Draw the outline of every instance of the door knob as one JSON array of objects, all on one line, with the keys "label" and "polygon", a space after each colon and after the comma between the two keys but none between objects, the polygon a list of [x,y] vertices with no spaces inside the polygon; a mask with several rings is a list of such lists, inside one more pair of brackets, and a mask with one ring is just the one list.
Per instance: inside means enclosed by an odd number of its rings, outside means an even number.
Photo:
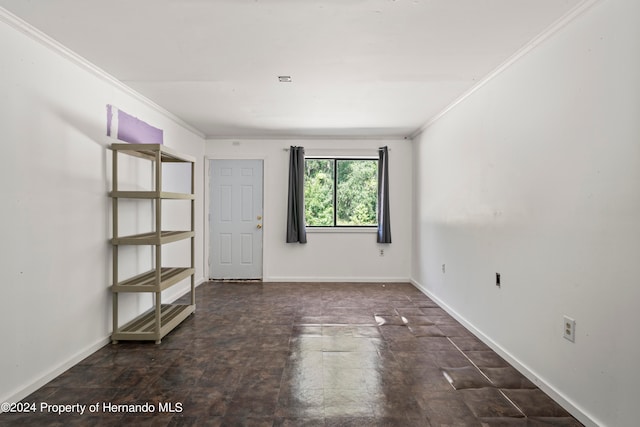
[{"label": "door knob", "polygon": [[261,214],[260,216],[259,214],[257,217],[257,220],[261,220],[262,218]]},{"label": "door knob", "polygon": [[262,228],[262,224],[257,224],[257,228],[260,229]]}]

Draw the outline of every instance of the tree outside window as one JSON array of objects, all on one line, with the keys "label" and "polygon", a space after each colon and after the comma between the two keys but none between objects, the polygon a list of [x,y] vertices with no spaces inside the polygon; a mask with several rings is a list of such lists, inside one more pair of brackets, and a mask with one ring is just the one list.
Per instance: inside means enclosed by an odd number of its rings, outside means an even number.
[{"label": "tree outside window", "polygon": [[306,158],[305,163],[305,212],[307,226],[318,227],[363,226],[361,227],[377,226],[377,186],[378,160],[368,159]]}]

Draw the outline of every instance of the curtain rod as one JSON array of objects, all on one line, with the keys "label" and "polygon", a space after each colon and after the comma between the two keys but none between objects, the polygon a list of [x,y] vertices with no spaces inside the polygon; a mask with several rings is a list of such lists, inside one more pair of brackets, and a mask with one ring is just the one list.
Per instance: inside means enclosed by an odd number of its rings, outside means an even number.
[{"label": "curtain rod", "polygon": [[[310,151],[363,151],[367,151],[367,152],[376,150],[376,151],[380,149],[381,148],[311,148]],[[290,148],[283,148],[283,151],[287,152],[290,151]],[[391,148],[387,148],[388,151],[392,151]]]}]

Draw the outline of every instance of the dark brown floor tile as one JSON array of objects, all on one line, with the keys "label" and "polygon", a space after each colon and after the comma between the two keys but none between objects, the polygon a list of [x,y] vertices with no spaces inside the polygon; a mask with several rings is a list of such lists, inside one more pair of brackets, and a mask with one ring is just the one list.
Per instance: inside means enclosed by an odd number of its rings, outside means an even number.
[{"label": "dark brown floor tile", "polygon": [[323,364],[324,368],[346,368],[371,369],[381,366],[381,361],[377,352],[323,352]]},{"label": "dark brown floor tile", "polygon": [[223,391],[210,387],[196,387],[191,389],[189,395],[183,402],[183,413],[189,416],[200,417],[223,416],[226,412],[233,392]]},{"label": "dark brown floor tile", "polygon": [[[48,427],[60,427],[64,426],[71,421],[71,417],[62,417],[56,414],[43,414],[38,412],[36,413],[0,413],[0,425],[9,427],[16,426],[25,426],[34,425]],[[81,418],[79,415],[75,418]]]},{"label": "dark brown floor tile", "polygon": [[263,369],[267,370],[280,369],[284,368],[288,361],[290,352],[288,350],[268,351],[264,351],[253,353],[246,358],[246,365],[256,369]]},{"label": "dark brown floor tile", "polygon": [[487,345],[474,336],[468,337],[455,337],[451,336],[450,339],[460,350],[465,351],[487,351],[491,350]]},{"label": "dark brown floor tile", "polygon": [[174,415],[169,422],[168,427],[198,427],[200,419],[196,417],[192,417],[181,415]]},{"label": "dark brown floor tile", "polygon": [[254,345],[254,350],[263,352],[284,351],[288,351],[290,342],[290,336],[286,335],[268,335],[260,338],[256,338]]},{"label": "dark brown floor tile", "polygon": [[452,391],[452,386],[443,375],[440,368],[423,368],[425,369],[415,370],[406,375],[409,378],[411,383],[411,392],[417,394],[430,393],[440,391]]},{"label": "dark brown floor tile", "polygon": [[345,325],[322,325],[322,336],[346,336],[353,337],[353,327],[347,324]]},{"label": "dark brown floor tile", "polygon": [[353,326],[359,325],[362,326],[377,326],[375,319],[369,314],[364,315],[354,315],[346,316],[342,319]]},{"label": "dark brown floor tile", "polygon": [[282,335],[287,336],[291,336],[294,327],[292,323],[285,325],[275,324],[271,324],[266,326],[262,328],[261,333],[262,336]]},{"label": "dark brown floor tile", "polygon": [[536,427],[553,427],[551,426],[560,427],[583,427],[584,425],[572,417],[532,417],[528,418],[529,426]]},{"label": "dark brown floor tile", "polygon": [[277,416],[274,420],[273,427],[325,427],[325,422],[324,417],[316,418],[277,418]]},{"label": "dark brown floor tile", "polygon": [[324,393],[324,410],[325,418],[338,418],[373,417],[372,394],[365,389],[329,389],[325,388]]},{"label": "dark brown floor tile", "polygon": [[490,350],[488,351],[464,351],[464,353],[474,364],[480,368],[491,368],[508,367],[509,365],[506,361],[494,352]]},{"label": "dark brown floor tile", "polygon": [[226,391],[234,391],[237,387],[240,381],[244,369],[240,368],[232,368],[214,365],[204,370],[197,383],[196,386],[201,387],[213,387],[219,390]]},{"label": "dark brown floor tile", "polygon": [[422,315],[420,316],[401,316],[402,321],[409,326],[420,326],[418,325],[429,326],[434,325],[436,324],[427,317],[427,316]]},{"label": "dark brown floor tile", "polygon": [[461,398],[458,391],[452,390],[448,391],[443,391],[427,393],[422,393],[416,396],[416,400],[425,412],[426,417],[432,426],[459,426],[480,427],[480,423]]},{"label": "dark brown floor tile", "polygon": [[424,316],[424,314],[420,308],[414,307],[409,307],[405,308],[396,308],[395,311],[399,316]]},{"label": "dark brown floor tile", "polygon": [[171,366],[164,371],[153,384],[157,384],[163,387],[190,387],[196,385],[206,370],[198,366],[181,365]]},{"label": "dark brown floor tile", "polygon": [[380,333],[384,339],[389,340],[411,340],[415,338],[415,336],[411,332],[406,325],[384,325],[379,328]]},{"label": "dark brown floor tile", "polygon": [[[567,426],[581,425],[561,410],[530,383],[424,294],[407,283],[364,284],[358,283],[242,283],[210,282],[197,287],[198,310],[157,345],[152,342],[124,342],[106,345],[26,399],[66,404],[70,402],[128,404],[142,403],[183,405],[180,413],[102,413],[81,417],[40,414],[0,414],[0,425],[47,425],[226,426],[404,426],[554,425]],[[504,417],[514,405],[496,390],[500,389],[536,417]],[[493,388],[463,388],[488,385],[464,353],[468,354],[492,381]],[[440,368],[445,368],[458,390],[449,383]]]},{"label": "dark brown floor tile", "polygon": [[232,416],[226,416],[221,418],[220,423],[220,427],[273,427],[273,417],[247,416],[248,417],[231,415]]},{"label": "dark brown floor tile", "polygon": [[413,396],[407,394],[404,388],[399,387],[397,390],[389,389],[383,390],[373,395],[372,407],[374,415],[381,418],[403,419],[407,418],[412,419],[420,419],[424,418],[422,410]]},{"label": "dark brown floor tile", "polygon": [[569,413],[539,389],[521,389],[519,390],[503,390],[504,394],[515,403],[526,416],[531,417],[570,417]]},{"label": "dark brown floor tile", "polygon": [[505,389],[527,389],[536,388],[535,384],[534,384],[510,365],[509,367],[491,368],[481,368],[481,370],[489,379],[495,387]]},{"label": "dark brown floor tile", "polygon": [[295,325],[292,330],[292,337],[322,337],[322,325]]},{"label": "dark brown floor tile", "polygon": [[502,417],[495,417],[493,418],[480,418],[479,420],[481,423],[482,427],[525,427],[530,425],[526,418]]},{"label": "dark brown floor tile", "polygon": [[379,346],[376,343],[375,339],[371,338],[350,337],[342,336],[324,336],[322,339],[322,351],[334,351],[357,352],[376,352]]},{"label": "dark brown floor tile", "polygon": [[425,352],[396,351],[395,351],[392,351],[394,358],[397,362],[398,366],[402,368],[414,370],[415,369],[429,367],[439,367],[434,363],[430,354]]},{"label": "dark brown floor tile", "polygon": [[[142,403],[148,402],[155,405],[158,409],[160,404],[165,405],[169,404],[174,405],[179,404],[184,405],[184,403],[188,398],[190,394],[191,388],[177,388],[173,387],[167,388],[163,388],[152,385],[145,390],[143,394],[138,394],[136,401]],[[131,403],[131,400],[120,400],[120,403],[126,404]]]},{"label": "dark brown floor tile", "polygon": [[386,339],[388,349],[394,352],[417,352],[421,353],[424,352],[424,348],[420,344],[415,337],[407,339]]},{"label": "dark brown floor tile", "polygon": [[440,352],[445,351],[454,352],[458,352],[454,345],[450,342],[448,338],[444,337],[416,337],[419,345],[422,350],[426,352]]},{"label": "dark brown floor tile", "polygon": [[442,368],[447,367],[457,367],[472,366],[472,364],[461,352],[457,351],[434,351],[429,353],[428,353],[432,360],[437,366]]},{"label": "dark brown floor tile", "polygon": [[494,388],[484,388],[480,389],[468,389],[460,390],[463,399],[477,418],[490,417],[522,417],[523,415],[513,404],[502,395],[500,391]]},{"label": "dark brown floor tile", "polygon": [[469,338],[474,337],[472,333],[467,330],[467,329],[460,325],[451,325],[441,324],[437,326],[439,329],[445,336],[453,338],[454,337],[460,337]]},{"label": "dark brown floor tile", "polygon": [[171,366],[179,366],[183,365],[201,368],[205,368],[211,363],[216,361],[210,353],[192,348],[190,344],[185,347],[188,349],[183,351],[180,356]]},{"label": "dark brown floor tile", "polygon": [[369,326],[355,325],[353,329],[353,336],[356,337],[381,338],[382,336],[378,327],[376,326]]},{"label": "dark brown floor tile", "polygon": [[323,371],[323,385],[325,389],[341,389],[366,390],[367,386],[366,378],[371,375],[370,370],[360,369],[355,368],[325,367]]},{"label": "dark brown floor tile", "polygon": [[24,403],[46,402],[49,396],[53,394],[57,390],[55,387],[51,387],[48,384],[37,390],[20,401]]},{"label": "dark brown floor tile", "polygon": [[366,370],[365,375],[365,383],[368,390],[373,393],[385,393],[392,389],[401,388],[409,388],[412,384],[413,378],[409,377],[404,370],[397,368],[377,368],[370,370]]},{"label": "dark brown floor tile", "polygon": [[324,389],[302,389],[294,387],[283,387],[280,392],[275,413],[275,417],[288,418],[324,418]]},{"label": "dark brown floor tile", "polygon": [[219,337],[213,338],[213,346],[218,349],[230,351],[249,351],[255,348],[255,343],[253,340],[249,341],[246,337],[239,335],[234,334],[231,336]]},{"label": "dark brown floor tile", "polygon": [[427,317],[438,326],[460,326],[460,323],[450,316],[436,316],[432,315]]},{"label": "dark brown floor tile", "polygon": [[436,306],[434,307],[422,307],[421,310],[425,316],[432,317],[446,317],[450,318],[450,316],[446,311]]},{"label": "dark brown floor tile", "polygon": [[278,389],[276,388],[269,390],[263,387],[256,390],[238,390],[227,406],[225,417],[238,417],[242,418],[253,417],[273,417],[275,413],[277,405]]},{"label": "dark brown floor tile", "polygon": [[71,368],[50,382],[47,386],[56,387],[77,386],[91,388],[108,387],[113,385],[113,379],[117,377],[124,371],[124,367],[96,367],[88,365],[79,365]]},{"label": "dark brown floor tile", "polygon": [[485,376],[481,374],[477,368],[473,366],[464,366],[466,367],[452,368],[441,368],[445,377],[454,388],[458,390],[462,389],[477,388],[490,387],[492,386]]},{"label": "dark brown floor tile", "polygon": [[81,383],[80,385],[68,386],[61,388],[57,388],[52,394],[47,397],[46,403],[53,404],[70,404],[68,403],[92,404],[100,402],[111,402],[117,394],[119,390],[114,388],[89,388],[81,387]]},{"label": "dark brown floor tile", "polygon": [[[123,415],[120,419],[119,417],[122,426],[127,426],[132,425],[146,427],[161,427],[168,426],[172,421],[174,415],[170,414],[155,414],[151,416],[143,416],[128,414],[130,415]],[[100,423],[95,425],[101,425]]]},{"label": "dark brown floor tile", "polygon": [[239,384],[239,388],[249,388],[261,386],[265,386],[268,388],[279,387],[283,376],[284,368],[262,369],[252,367],[248,367],[243,373]]},{"label": "dark brown floor tile", "polygon": [[180,356],[182,350],[174,349],[165,349],[153,343],[145,343],[144,348],[136,343],[121,342],[117,344],[118,349],[109,353],[102,362],[109,366],[132,367],[169,366],[173,364]]},{"label": "dark brown floor tile", "polygon": [[439,308],[438,304],[433,301],[429,299],[424,299],[418,298],[416,299],[412,298],[412,300],[415,300],[416,306],[419,308]]},{"label": "dark brown floor tile", "polygon": [[416,420],[410,419],[403,417],[394,418],[388,417],[372,417],[350,418],[341,418],[326,418],[324,425],[328,427],[400,427],[398,426],[407,427],[430,427],[430,425],[426,419]]},{"label": "dark brown floor tile", "polygon": [[413,325],[409,324],[408,328],[413,335],[417,337],[445,337],[444,333],[435,325]]},{"label": "dark brown floor tile", "polygon": [[402,318],[396,314],[375,314],[374,317],[375,321],[378,326],[389,325],[404,325]]},{"label": "dark brown floor tile", "polygon": [[319,351],[323,350],[323,337],[312,337],[302,336],[300,337],[294,337],[290,338],[289,344],[289,348],[290,352],[300,352]]},{"label": "dark brown floor tile", "polygon": [[136,388],[143,389],[158,380],[163,373],[169,368],[165,367],[151,367],[147,368],[141,367],[136,367],[134,368],[124,368],[120,374],[114,377],[113,386],[117,388],[122,388],[129,389]]}]

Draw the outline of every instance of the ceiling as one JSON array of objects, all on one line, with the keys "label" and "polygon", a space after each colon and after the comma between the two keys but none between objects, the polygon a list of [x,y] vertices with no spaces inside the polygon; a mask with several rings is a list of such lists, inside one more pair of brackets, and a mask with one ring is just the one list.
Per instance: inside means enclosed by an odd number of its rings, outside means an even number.
[{"label": "ceiling", "polygon": [[[209,138],[308,137],[403,137],[413,133],[538,35],[580,4],[580,0],[111,0],[0,0],[0,5],[193,126]],[[291,76],[292,82],[280,83],[277,76]]]}]

